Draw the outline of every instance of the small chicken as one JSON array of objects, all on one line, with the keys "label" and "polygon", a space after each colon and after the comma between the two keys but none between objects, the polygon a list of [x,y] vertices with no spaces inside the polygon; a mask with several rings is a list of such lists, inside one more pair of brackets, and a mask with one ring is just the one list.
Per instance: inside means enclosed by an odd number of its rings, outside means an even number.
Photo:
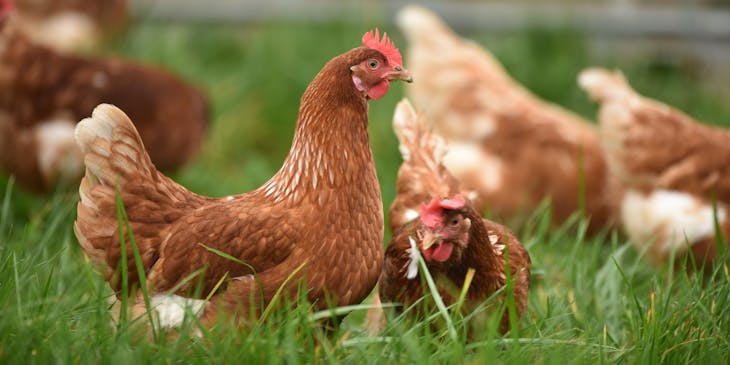
[{"label": "small chicken", "polygon": [[551,198],[555,221],[561,222],[581,207],[583,201],[593,229],[601,228],[614,219],[619,184],[608,175],[606,163],[593,126],[575,114],[540,99],[513,80],[493,56],[478,44],[461,39],[430,11],[418,6],[408,6],[399,12],[398,23],[408,39],[412,71],[419,82],[408,88],[407,93],[416,105],[422,107],[427,121],[448,143],[448,152],[442,161],[448,170],[468,189],[478,192],[477,208],[480,212],[485,203],[491,213],[502,218],[530,211],[546,198]]},{"label": "small chicken", "polygon": [[[178,318],[159,312],[167,308],[179,308],[179,303],[188,303],[197,308],[204,307],[203,322],[209,325],[230,314],[244,321],[250,313],[259,313],[279,289],[289,298],[295,295],[299,282],[304,282],[308,297],[317,308],[358,303],[370,293],[381,273],[383,254],[383,216],[381,196],[368,136],[368,100],[382,98],[393,80],[412,81],[409,72],[403,68],[400,53],[387,36],[375,31],[363,35],[363,45],[331,59],[313,80],[303,95],[291,149],[282,167],[266,184],[251,192],[223,198],[208,198],[192,193],[158,172],[152,164],[134,127],[121,110],[109,105],[98,106],[91,118],[78,123],[76,138],[85,156],[86,174],[79,189],[81,198],[74,230],[82,248],[103,273],[114,290],[120,290],[120,249],[115,198],[118,191],[126,209],[141,255],[147,280],[159,318]],[[184,301],[194,295],[196,283],[202,283],[202,296],[212,292],[219,282],[224,283],[209,304]],[[130,284],[139,281],[130,249],[127,254]],[[205,271],[201,279],[184,281],[200,270]],[[219,255],[208,248],[224,252],[246,264]],[[165,293],[174,288],[176,296],[165,302]],[[175,326],[178,322],[161,325]]]},{"label": "small chicken", "polygon": [[[657,263],[666,262],[674,250],[680,257],[689,248],[700,262],[712,262],[716,254],[714,217],[718,220],[723,237],[730,237],[730,221],[728,214],[730,199],[730,131],[701,124],[689,116],[665,104],[642,96],[633,90],[620,72],[593,68],[581,72],[578,83],[591,97],[601,104],[599,115],[601,139],[612,172],[621,179],[627,190],[621,205],[621,221],[632,242],[642,251],[648,248],[647,255]],[[717,202],[717,212],[712,209],[713,196]]]},{"label": "small chicken", "polygon": [[95,45],[104,35],[120,30],[127,20],[127,0],[14,0],[18,11],[18,23],[24,32],[35,42],[60,51],[73,51]]},{"label": "small chicken", "polygon": [[[454,303],[463,285],[469,268],[476,271],[467,294],[467,310],[472,309],[506,285],[508,276],[513,279],[512,291],[515,299],[515,308],[519,318],[526,310],[530,276],[530,259],[528,253],[513,233],[503,226],[483,218],[461,195],[458,181],[443,167],[440,160],[443,154],[440,138],[428,131],[422,119],[418,117],[407,101],[402,101],[397,107],[394,118],[394,128],[400,140],[400,147],[404,162],[399,171],[397,183],[398,194],[390,209],[390,225],[394,228],[393,237],[386,251],[384,269],[378,284],[380,299],[385,302],[398,302],[407,307],[413,304],[424,295],[423,283],[418,278],[418,252],[426,261],[426,265],[439,286],[440,293],[447,305]],[[509,317],[505,312],[501,324],[502,332],[509,328]],[[417,214],[409,213],[415,209]]]},{"label": "small chicken", "polygon": [[[0,24],[0,168],[16,176],[19,183],[28,189],[38,192],[50,190],[60,184],[77,184],[83,173],[83,157],[74,140],[73,133],[77,121],[89,115],[95,106],[101,103],[112,103],[123,109],[133,118],[153,161],[158,168],[165,170],[178,168],[195,155],[201,144],[208,122],[208,109],[206,99],[199,91],[167,72],[157,68],[113,59],[90,59],[63,54],[31,42],[14,24],[14,14],[8,14]],[[3,0],[7,7],[12,5]]]}]

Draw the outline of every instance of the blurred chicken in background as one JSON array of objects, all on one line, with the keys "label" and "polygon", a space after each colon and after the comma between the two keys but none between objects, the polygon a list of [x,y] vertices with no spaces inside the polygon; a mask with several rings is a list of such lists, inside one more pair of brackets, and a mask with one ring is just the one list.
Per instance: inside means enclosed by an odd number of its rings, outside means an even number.
[{"label": "blurred chicken in background", "polygon": [[51,190],[58,184],[68,183],[76,184],[84,172],[82,157],[73,137],[75,124],[90,113],[97,104],[104,103],[115,104],[133,118],[152,160],[158,168],[165,170],[177,168],[194,156],[199,148],[208,123],[207,101],[200,91],[164,70],[115,59],[100,59],[84,58],[59,52],[54,49],[36,43],[26,35],[17,12],[12,10],[12,2],[1,0],[5,14],[0,14],[0,168],[15,176],[20,185],[37,192]]},{"label": "blurred chicken in background", "polygon": [[119,30],[126,24],[128,8],[127,0],[14,0],[17,11],[17,24],[34,42],[63,51],[72,51],[81,48],[91,47],[101,40],[105,35]]},{"label": "blurred chicken in background", "polygon": [[[730,202],[730,131],[701,124],[686,114],[665,104],[642,96],[632,89],[620,72],[594,68],[583,71],[579,77],[579,84],[600,106],[599,119],[602,145],[605,149],[611,172],[620,179],[627,189],[621,204],[621,220],[625,230],[639,250],[646,250],[649,257],[658,263],[666,263],[674,250],[679,257],[691,250],[698,261],[711,263],[717,255],[715,217],[724,238],[730,236],[730,220],[727,215]],[[717,211],[713,207],[713,198],[717,203]]]},{"label": "blurred chicken in background", "polygon": [[579,116],[556,105],[541,100],[512,79],[489,52],[475,43],[461,39],[429,10],[416,6],[408,6],[399,13],[398,22],[409,42],[409,59],[416,82],[406,90],[417,107],[423,110],[428,122],[447,140],[448,150],[443,163],[465,188],[478,192],[476,207],[487,206],[490,212],[500,217],[509,217],[531,210],[546,198],[551,199],[555,222],[563,221],[585,204],[585,211],[591,218],[591,228],[598,229],[613,221],[620,195],[619,184],[609,176],[605,159],[593,126]]}]

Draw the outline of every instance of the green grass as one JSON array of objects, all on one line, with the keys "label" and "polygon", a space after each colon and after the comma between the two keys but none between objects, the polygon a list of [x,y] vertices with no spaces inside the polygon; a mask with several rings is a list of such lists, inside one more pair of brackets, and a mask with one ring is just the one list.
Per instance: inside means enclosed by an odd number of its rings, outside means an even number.
[{"label": "green grass", "polygon": [[[464,319],[452,314],[445,328],[429,324],[445,320],[441,311],[416,324],[396,317],[378,337],[365,335],[362,308],[356,306],[342,324],[327,333],[316,319],[329,317],[329,312],[314,313],[306,304],[269,313],[267,321],[245,329],[217,328],[194,340],[184,333],[176,339],[160,333],[153,342],[138,338],[125,326],[116,327],[110,320],[107,301],[112,292],[84,258],[71,229],[78,194],[64,191],[37,197],[16,188],[8,178],[1,177],[0,190],[0,362],[9,364],[38,363],[341,363],[557,363],[727,363],[730,359],[730,275],[726,264],[718,266],[710,279],[648,265],[622,235],[612,231],[588,237],[585,233],[586,221],[580,217],[559,227],[549,226],[549,210],[541,209],[513,228],[529,250],[534,264],[528,311],[520,323],[522,329],[504,337],[497,335],[495,320],[467,342]],[[266,181],[278,168],[290,146],[300,96],[315,73],[331,57],[355,46],[368,26],[281,24],[240,27],[217,25],[138,24],[102,51],[165,66],[200,85],[211,98],[214,120],[201,155],[173,178],[198,193],[220,196],[249,190]],[[578,70],[592,64],[621,67],[641,92],[669,102],[708,122],[730,124],[730,110],[703,89],[691,70],[656,64],[648,60],[596,60],[588,53],[586,41],[574,32],[534,30],[503,35],[473,34],[474,38],[489,45],[517,79],[540,95],[592,118],[596,109],[574,84]],[[401,161],[390,126],[392,111],[403,90],[398,84],[384,99],[371,103],[371,138],[386,207],[393,200],[396,171]],[[396,34],[396,44],[405,44]]]}]

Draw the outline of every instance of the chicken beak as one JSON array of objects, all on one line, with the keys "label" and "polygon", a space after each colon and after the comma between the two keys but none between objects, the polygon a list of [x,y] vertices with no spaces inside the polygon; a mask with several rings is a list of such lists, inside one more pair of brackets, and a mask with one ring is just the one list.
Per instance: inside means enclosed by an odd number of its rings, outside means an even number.
[{"label": "chicken beak", "polygon": [[411,83],[413,82],[413,78],[410,72],[406,69],[401,66],[397,65],[393,67],[393,71],[389,72],[387,75],[387,80],[399,80]]},{"label": "chicken beak", "polygon": [[424,233],[422,241],[422,250],[425,251],[429,249],[432,246],[441,240],[441,239],[440,235],[428,231]]}]

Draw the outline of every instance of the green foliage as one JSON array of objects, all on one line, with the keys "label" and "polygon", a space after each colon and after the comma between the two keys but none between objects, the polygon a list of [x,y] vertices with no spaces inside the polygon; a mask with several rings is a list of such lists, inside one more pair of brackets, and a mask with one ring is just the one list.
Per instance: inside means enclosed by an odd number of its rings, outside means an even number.
[{"label": "green foliage", "polygon": [[[163,332],[142,339],[127,327],[113,324],[109,310],[112,291],[84,258],[71,229],[78,195],[68,191],[35,197],[14,186],[12,180],[2,176],[0,186],[0,363],[51,363],[417,363],[421,364],[504,363],[728,363],[730,350],[730,277],[726,263],[719,266],[707,277],[648,265],[620,234],[610,231],[587,237],[585,219],[578,217],[559,227],[549,225],[549,208],[541,209],[512,226],[531,254],[533,276],[528,309],[517,330],[504,337],[497,332],[499,318],[495,316],[474,337],[466,338],[468,319],[441,305],[425,320],[415,321],[402,317],[392,318],[379,334],[369,337],[362,322],[367,304],[316,313],[304,302],[267,313],[268,320],[240,329],[222,325],[195,337],[196,323],[187,323],[177,336]],[[290,145],[301,93],[326,60],[354,46],[368,26],[341,25],[261,24],[253,26],[160,24],[136,24],[103,52],[165,66],[198,84],[210,96],[213,122],[199,158],[172,177],[199,193],[220,196],[249,190],[266,181],[277,170]],[[574,84],[578,71],[589,64],[620,66],[639,91],[668,102],[711,123],[730,122],[730,110],[698,86],[696,78],[680,66],[658,66],[643,60],[595,60],[587,53],[585,39],[571,31],[535,30],[509,35],[474,35],[475,39],[489,46],[517,79],[539,95],[593,118],[595,109]],[[399,84],[383,99],[371,103],[371,139],[386,208],[393,199],[395,176],[401,159],[390,126],[393,108],[403,93]],[[324,326],[322,320],[349,313],[342,323]],[[131,235],[128,249],[136,249]]]}]

